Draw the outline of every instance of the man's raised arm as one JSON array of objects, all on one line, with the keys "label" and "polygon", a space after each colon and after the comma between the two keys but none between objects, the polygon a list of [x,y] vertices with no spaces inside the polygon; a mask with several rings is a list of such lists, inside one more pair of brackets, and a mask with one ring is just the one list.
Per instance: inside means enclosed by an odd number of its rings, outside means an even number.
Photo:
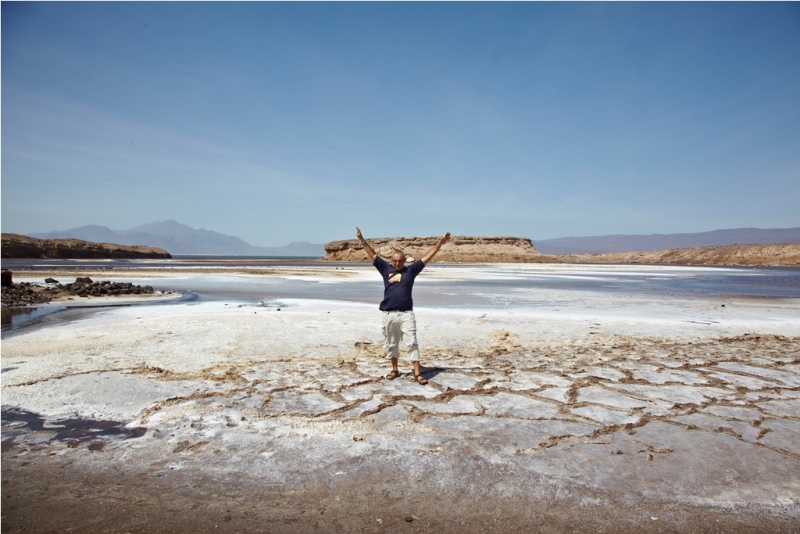
[{"label": "man's raised arm", "polygon": [[367,242],[364,238],[361,231],[359,227],[356,227],[357,232],[356,235],[360,242],[372,261],[374,262],[376,255],[375,251]]},{"label": "man's raised arm", "polygon": [[427,254],[422,258],[422,261],[426,266],[430,261],[444,244],[449,240],[450,236],[450,232],[447,232]]}]

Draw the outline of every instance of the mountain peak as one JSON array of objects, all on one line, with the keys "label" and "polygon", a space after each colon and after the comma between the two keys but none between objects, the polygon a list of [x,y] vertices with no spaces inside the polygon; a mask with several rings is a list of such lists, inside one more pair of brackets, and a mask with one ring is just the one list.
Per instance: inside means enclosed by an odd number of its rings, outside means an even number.
[{"label": "mountain peak", "polygon": [[44,234],[31,234],[31,236],[44,239],[65,238],[81,239],[86,241],[124,245],[142,245],[160,248],[168,251],[174,255],[215,255],[226,256],[230,255],[251,256],[297,256],[320,257],[325,255],[323,244],[295,243],[281,247],[260,247],[254,246],[237,237],[203,229],[196,229],[171,219],[144,224],[131,229],[116,232],[102,226],[92,225]]},{"label": "mountain peak", "polygon": [[123,233],[144,232],[155,233],[157,234],[163,232],[170,232],[178,230],[181,231],[195,231],[195,229],[187,225],[182,224],[172,219],[169,219],[164,221],[158,221],[142,225],[126,231]]}]

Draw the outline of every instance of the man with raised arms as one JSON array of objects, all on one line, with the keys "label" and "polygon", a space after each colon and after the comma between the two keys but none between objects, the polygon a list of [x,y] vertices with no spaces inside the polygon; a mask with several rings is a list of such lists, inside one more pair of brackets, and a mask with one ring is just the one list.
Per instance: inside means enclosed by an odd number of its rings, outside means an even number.
[{"label": "man with raised arms", "polygon": [[399,343],[402,339],[408,347],[408,355],[413,363],[414,377],[419,384],[424,385],[428,382],[421,374],[418,346],[416,334],[416,322],[413,310],[412,291],[415,278],[431,260],[439,250],[450,238],[450,232],[446,233],[424,257],[406,267],[404,251],[394,250],[390,264],[380,257],[364,238],[359,227],[356,227],[358,238],[376,268],[382,275],[385,287],[384,298],[379,307],[383,314],[382,320],[387,358],[391,358],[392,370],[386,377],[391,380],[399,377],[398,362]]}]

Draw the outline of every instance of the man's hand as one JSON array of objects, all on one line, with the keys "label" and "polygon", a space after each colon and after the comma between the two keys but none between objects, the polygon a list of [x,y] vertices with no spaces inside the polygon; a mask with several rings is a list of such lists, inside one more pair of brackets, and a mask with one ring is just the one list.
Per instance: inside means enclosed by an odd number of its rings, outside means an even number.
[{"label": "man's hand", "polygon": [[449,239],[451,234],[447,232],[422,259],[423,263],[427,265],[427,264],[435,255],[439,251],[440,247],[444,245]]},{"label": "man's hand", "polygon": [[356,227],[356,235],[365,250],[370,258],[371,261],[375,261],[376,253],[372,247],[365,240],[359,227]]}]

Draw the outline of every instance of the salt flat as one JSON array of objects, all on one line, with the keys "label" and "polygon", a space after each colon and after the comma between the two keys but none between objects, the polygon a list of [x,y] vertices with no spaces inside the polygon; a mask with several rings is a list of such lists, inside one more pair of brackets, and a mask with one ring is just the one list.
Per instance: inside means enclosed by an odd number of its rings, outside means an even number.
[{"label": "salt flat", "polygon": [[[800,304],[796,299],[651,295],[527,288],[504,296],[512,305],[478,306],[418,306],[419,341],[429,386],[418,386],[410,377],[410,364],[401,360],[402,378],[384,380],[389,365],[382,357],[378,281],[373,304],[326,299],[228,299],[114,309],[73,322],[7,336],[2,341],[3,463],[3,514],[25,525],[72,526],[78,530],[181,531],[185,526],[228,531],[494,531],[596,529],[603,531],[795,531],[800,521]],[[443,280],[477,275],[467,267],[435,273]],[[514,276],[516,267],[495,272],[496,276]],[[534,298],[557,305],[531,306]]]}]

